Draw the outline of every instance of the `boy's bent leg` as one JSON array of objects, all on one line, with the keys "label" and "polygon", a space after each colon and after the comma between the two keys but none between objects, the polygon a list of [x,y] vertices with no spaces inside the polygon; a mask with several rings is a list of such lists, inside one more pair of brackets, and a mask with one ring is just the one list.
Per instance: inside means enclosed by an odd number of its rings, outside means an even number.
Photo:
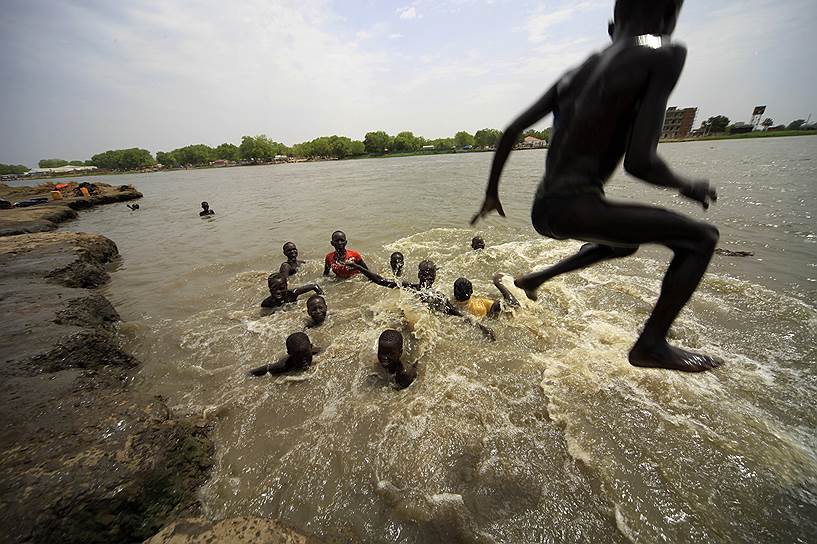
[{"label": "boy's bent leg", "polygon": [[576,255],[552,267],[559,273],[565,272],[557,267],[576,269],[603,260],[604,246],[608,244],[620,252],[619,246],[635,246],[646,243],[662,244],[673,250],[675,255],[665,276],[660,296],[643,332],[630,353],[630,363],[636,365],[690,371],[703,371],[719,365],[720,361],[708,356],[693,353],[670,346],[665,339],[669,328],[698,285],[708,265],[718,240],[718,232],[715,227],[668,210],[641,205],[612,203],[600,198],[572,199],[556,209],[550,221],[560,235],[591,241],[597,245],[585,246]]},{"label": "boy's bent leg", "polygon": [[577,270],[605,260],[632,255],[639,249],[637,245],[629,247],[617,247],[594,243],[585,243],[574,256],[567,258],[548,268],[515,279],[514,284],[525,291],[527,297],[532,300],[537,300],[536,290],[545,282],[560,274]]}]

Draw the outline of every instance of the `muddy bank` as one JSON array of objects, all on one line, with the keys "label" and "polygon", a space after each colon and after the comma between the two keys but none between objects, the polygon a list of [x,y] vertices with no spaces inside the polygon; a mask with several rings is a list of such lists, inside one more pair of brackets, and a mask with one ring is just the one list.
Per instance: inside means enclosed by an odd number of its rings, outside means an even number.
[{"label": "muddy bank", "polygon": [[104,297],[89,289],[107,281],[104,264],[117,256],[116,245],[102,236],[74,233],[42,233],[0,238],[0,313],[8,317],[0,322],[0,505],[3,514],[2,542],[133,542],[150,537],[172,518],[199,512],[195,490],[206,479],[213,451],[203,421],[180,420],[172,415],[162,399],[140,395],[126,388],[138,361],[119,349],[115,333],[116,311]]},{"label": "muddy bank", "polygon": [[[98,192],[87,198],[68,196],[74,193],[69,190],[64,192],[66,196],[61,200],[49,200],[48,203],[24,208],[0,209],[0,236],[51,231],[57,229],[57,224],[77,216],[76,210],[89,208],[97,205],[137,199],[144,196],[131,185],[113,186],[99,182],[96,186]],[[31,187],[11,187],[0,183],[0,199],[6,200],[12,203],[36,197],[50,197],[50,192],[54,187],[53,182]]]}]

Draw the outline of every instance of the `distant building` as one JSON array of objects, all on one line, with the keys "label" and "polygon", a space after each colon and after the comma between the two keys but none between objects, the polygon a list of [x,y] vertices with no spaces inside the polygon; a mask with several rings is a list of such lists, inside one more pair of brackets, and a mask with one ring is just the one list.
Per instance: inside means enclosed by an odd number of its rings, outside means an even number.
[{"label": "distant building", "polygon": [[662,139],[674,139],[689,137],[697,112],[697,108],[686,108],[680,109],[672,105],[666,111],[662,131]]},{"label": "distant building", "polygon": [[547,145],[547,141],[543,139],[537,138],[533,136],[526,136],[521,143],[520,147],[533,149],[536,148],[545,148]]}]

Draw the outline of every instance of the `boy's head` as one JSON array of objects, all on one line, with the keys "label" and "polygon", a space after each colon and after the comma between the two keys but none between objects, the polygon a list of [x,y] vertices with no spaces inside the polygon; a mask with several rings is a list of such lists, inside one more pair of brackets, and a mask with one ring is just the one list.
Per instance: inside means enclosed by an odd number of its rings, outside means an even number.
[{"label": "boy's head", "polygon": [[286,340],[286,347],[288,355],[305,365],[311,364],[312,360],[312,346],[309,338],[304,332],[297,332],[288,336]]},{"label": "boy's head", "polygon": [[469,300],[472,295],[473,291],[472,283],[466,278],[460,277],[455,281],[454,286],[454,296],[457,301],[463,302]]},{"label": "boy's head", "polygon": [[307,313],[312,320],[314,324],[319,325],[325,320],[327,313],[327,306],[324,297],[316,294],[308,298],[306,306],[307,308]]},{"label": "boy's head", "polygon": [[344,250],[347,244],[347,237],[343,231],[338,230],[333,233],[331,237],[331,245],[338,251]]},{"label": "boy's head", "polygon": [[400,252],[393,252],[390,257],[390,265],[394,275],[398,277],[401,276],[404,264],[404,255]]},{"label": "boy's head", "polygon": [[614,9],[614,19],[609,28],[610,35],[614,36],[616,29],[627,29],[629,34],[634,35],[646,34],[669,35],[674,31],[679,13],[684,0],[617,0]]},{"label": "boy's head", "polygon": [[437,269],[435,264],[430,260],[423,260],[418,266],[418,277],[421,288],[431,287],[435,281]]},{"label": "boy's head", "polygon": [[283,275],[277,272],[272,274],[268,278],[268,287],[271,294],[279,294],[287,290],[288,285],[287,278]]},{"label": "boy's head", "polygon": [[389,329],[382,332],[379,338],[377,355],[379,364],[385,368],[389,368],[394,366],[399,363],[403,350],[403,339],[401,334],[397,330]]},{"label": "boy's head", "polygon": [[206,212],[209,208],[209,206],[208,202],[204,201],[202,201],[201,204],[202,209]]},{"label": "boy's head", "polygon": [[292,242],[288,242],[283,245],[283,252],[286,257],[290,260],[296,260],[298,256],[298,251],[296,245]]},{"label": "boy's head", "polygon": [[471,241],[471,246],[473,250],[480,250],[485,248],[485,243],[483,238],[479,236],[474,236]]}]

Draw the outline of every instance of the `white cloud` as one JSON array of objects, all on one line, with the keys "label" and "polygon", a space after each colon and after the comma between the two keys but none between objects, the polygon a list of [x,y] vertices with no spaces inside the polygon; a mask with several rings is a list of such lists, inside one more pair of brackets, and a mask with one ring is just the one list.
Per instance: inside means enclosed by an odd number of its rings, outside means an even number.
[{"label": "white cloud", "polygon": [[399,33],[391,33],[393,34],[389,34],[388,38],[394,40],[403,38],[403,34]]},{"label": "white cloud", "polygon": [[399,14],[399,19],[414,19],[418,17],[418,15],[415,6],[408,6],[410,7],[398,8],[395,12]]},{"label": "white cloud", "polygon": [[553,27],[572,20],[577,14],[606,5],[598,0],[580,2],[557,9],[550,9],[545,5],[538,7],[529,17],[526,23],[526,29],[530,43],[537,44],[544,42],[548,36],[548,31]]}]

